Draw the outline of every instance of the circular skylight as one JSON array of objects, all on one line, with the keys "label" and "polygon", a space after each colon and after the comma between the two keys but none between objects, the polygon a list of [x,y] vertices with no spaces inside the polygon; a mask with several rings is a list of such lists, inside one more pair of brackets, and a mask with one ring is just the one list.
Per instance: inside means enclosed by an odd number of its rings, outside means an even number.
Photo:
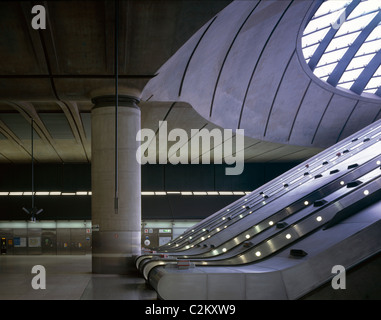
[{"label": "circular skylight", "polygon": [[381,97],[381,0],[326,0],[319,7],[305,28],[302,38],[302,51],[308,65],[316,76],[335,87],[348,89],[360,95],[364,92],[375,94]]}]

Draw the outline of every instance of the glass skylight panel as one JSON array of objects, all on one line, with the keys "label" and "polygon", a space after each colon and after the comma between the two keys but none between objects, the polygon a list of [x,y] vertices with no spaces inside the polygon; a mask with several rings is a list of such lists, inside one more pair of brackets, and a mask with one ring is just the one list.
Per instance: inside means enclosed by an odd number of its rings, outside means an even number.
[{"label": "glass skylight panel", "polygon": [[304,57],[308,59],[310,57],[311,57],[317,48],[319,44],[315,44],[317,45],[310,46],[303,49],[303,53]]},{"label": "glass skylight panel", "polygon": [[363,93],[364,92],[371,93],[376,93],[377,89],[364,89]]},{"label": "glass skylight panel", "polygon": [[345,49],[341,49],[327,53],[323,54],[317,66],[325,65],[326,64],[339,61],[343,56],[347,50],[349,48],[343,48]]},{"label": "glass skylight panel", "polygon": [[367,85],[365,89],[368,89],[377,88],[381,86],[381,76],[377,77],[375,77],[371,78]]},{"label": "glass skylight panel", "polygon": [[356,7],[351,13],[348,17],[348,21],[349,20],[356,17],[362,16],[371,12],[379,11],[378,10],[381,5],[379,0],[367,0],[367,1],[363,1],[359,3]]},{"label": "glass skylight panel", "polygon": [[366,42],[369,41],[377,39],[380,39],[381,37],[381,23],[376,27],[374,28],[372,32],[371,32],[366,40]]},{"label": "glass skylight panel", "polygon": [[360,31],[359,31],[357,32],[356,32],[334,38],[330,43],[327,48],[326,51],[327,52],[334,50],[343,48],[348,47],[353,43],[360,33]]},{"label": "glass skylight panel", "polygon": [[319,8],[315,13],[313,18],[311,20],[313,19],[329,13],[335,11],[339,10],[347,6],[352,1],[335,0],[331,0],[329,1],[323,2],[321,6]]},{"label": "glass skylight panel", "polygon": [[318,77],[321,78],[325,76],[330,75],[332,71],[333,71],[337,64],[337,62],[325,66],[319,67],[318,67],[314,70],[314,74]]},{"label": "glass skylight panel", "polygon": [[368,42],[364,42],[357,52],[356,55],[357,56],[366,54],[370,53],[374,53],[378,52],[381,48],[381,39],[377,40],[375,40]]},{"label": "glass skylight panel", "polygon": [[325,36],[330,29],[329,27],[321,30],[302,37],[302,48],[303,48],[307,46],[316,44],[320,42]]},{"label": "glass skylight panel", "polygon": [[340,87],[347,89],[350,89],[354,82],[355,81],[349,81],[351,82],[347,82],[340,84]]},{"label": "glass skylight panel", "polygon": [[338,84],[342,84],[340,83],[345,82],[357,79],[357,78],[361,73],[364,69],[365,68],[360,68],[356,69],[347,71],[344,72]]},{"label": "glass skylight panel", "polygon": [[376,54],[366,54],[368,55],[359,56],[352,59],[347,68],[348,70],[361,67],[365,67],[371,60],[374,56]]},{"label": "glass skylight panel", "polygon": [[366,27],[369,23],[374,17],[377,13],[376,12],[374,13],[368,14],[364,16],[361,16],[352,20],[348,20],[343,23],[340,27],[336,34],[336,36],[342,35],[350,32],[360,30]]}]

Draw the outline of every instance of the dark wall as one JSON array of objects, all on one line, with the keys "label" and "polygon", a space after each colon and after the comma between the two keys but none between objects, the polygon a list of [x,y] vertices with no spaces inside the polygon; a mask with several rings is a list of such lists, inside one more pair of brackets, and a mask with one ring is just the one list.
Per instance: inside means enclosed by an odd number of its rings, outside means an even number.
[{"label": "dark wall", "polygon": [[[34,183],[35,191],[61,191],[65,192],[78,191],[91,191],[91,164],[38,164],[34,166]],[[31,191],[31,164],[11,164],[9,165],[0,165],[0,191]]]},{"label": "dark wall", "polygon": [[[256,164],[245,164],[245,168],[242,174],[237,176],[225,176],[225,165],[142,165],[142,191],[250,191],[255,189],[284,172],[295,166],[298,163],[284,163]],[[242,196],[185,196],[175,194],[163,196],[142,196],[142,219],[202,219],[233,202]],[[91,164],[36,164],[35,169],[35,191],[60,191],[64,192],[91,191]],[[36,207],[45,209],[39,219],[50,220],[60,220],[91,219],[91,196],[35,196]],[[9,164],[0,166],[0,191],[31,191],[31,165]],[[31,196],[0,196],[0,220],[20,220],[27,219],[21,207],[30,207],[31,201]]]}]

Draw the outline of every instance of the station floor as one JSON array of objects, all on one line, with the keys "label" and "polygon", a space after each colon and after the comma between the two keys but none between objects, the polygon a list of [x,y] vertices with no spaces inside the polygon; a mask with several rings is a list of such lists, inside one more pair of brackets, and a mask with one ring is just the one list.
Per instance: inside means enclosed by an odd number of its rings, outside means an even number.
[{"label": "station floor", "polygon": [[[144,279],[138,275],[106,275],[92,274],[91,269],[91,255],[65,255],[61,256],[31,255],[22,256],[16,255],[0,255],[0,300],[157,300],[157,295],[155,291],[147,286]],[[39,274],[31,272],[34,265],[41,265],[45,268],[46,274],[46,289],[33,289],[32,284],[32,279]]]}]

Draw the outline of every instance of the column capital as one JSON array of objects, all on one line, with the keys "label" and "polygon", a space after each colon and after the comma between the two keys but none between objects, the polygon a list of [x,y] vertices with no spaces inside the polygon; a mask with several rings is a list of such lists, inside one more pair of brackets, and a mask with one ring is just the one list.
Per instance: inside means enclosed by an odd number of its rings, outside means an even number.
[{"label": "column capital", "polygon": [[[101,96],[93,97],[91,100],[94,105],[93,108],[106,107],[110,107],[115,106],[116,102],[115,95],[105,95]],[[137,104],[140,102],[140,99],[136,97],[127,95],[118,95],[118,106],[121,107],[130,107],[140,109]]]},{"label": "column capital", "polygon": [[[95,106],[92,108],[115,106],[116,102],[115,89],[114,87],[106,87],[104,88],[96,89],[90,93],[90,97],[92,102]],[[120,87],[118,90],[118,106],[127,107],[140,108],[136,105],[140,102],[140,92],[136,89],[132,88]]]}]

